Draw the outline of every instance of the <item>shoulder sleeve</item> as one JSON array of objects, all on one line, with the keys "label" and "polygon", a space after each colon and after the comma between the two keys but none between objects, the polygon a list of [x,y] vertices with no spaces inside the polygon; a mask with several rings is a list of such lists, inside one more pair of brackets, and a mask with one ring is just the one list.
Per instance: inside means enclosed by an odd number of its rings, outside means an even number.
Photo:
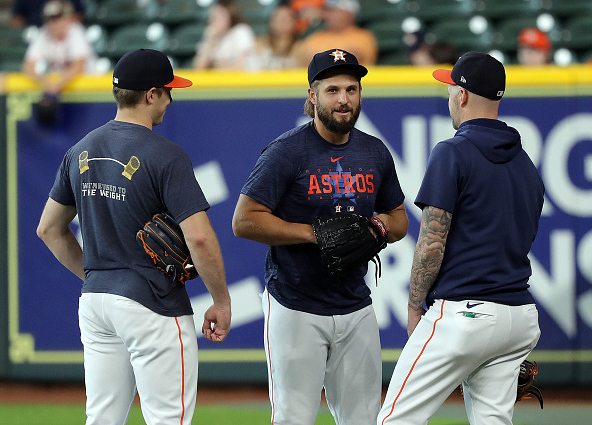
[{"label": "shoulder sleeve", "polygon": [[236,48],[240,52],[250,50],[254,48],[256,44],[256,38],[254,33],[250,26],[246,24],[238,24],[234,33],[233,42]]},{"label": "shoulder sleeve", "polygon": [[69,168],[71,161],[71,148],[64,157],[57,173],[52,189],[50,190],[49,197],[55,201],[63,205],[69,205],[71,206],[76,205],[75,197],[72,189],[69,172]]},{"label": "shoulder sleeve", "polygon": [[77,60],[87,58],[91,55],[92,51],[90,44],[86,40],[84,32],[84,27],[80,24],[76,23],[71,26],[68,43],[69,45],[69,53],[70,59]]},{"label": "shoulder sleeve", "polygon": [[261,154],[247,181],[240,192],[246,195],[274,211],[286,190],[291,183],[294,177],[294,152],[289,152],[285,145],[279,142],[273,142],[267,146]]},{"label": "shoulder sleeve", "polygon": [[210,206],[206,199],[200,186],[195,177],[192,162],[188,155],[179,147],[179,152],[174,157],[166,166],[163,172],[162,189],[162,194],[164,203],[167,209],[178,222],[182,221],[186,218],[198,212],[207,210]]},{"label": "shoulder sleeve", "polygon": [[35,61],[43,59],[44,52],[47,48],[47,36],[45,30],[41,29],[35,39],[31,42],[27,48],[25,55],[25,60]]},{"label": "shoulder sleeve", "polygon": [[422,209],[427,205],[443,209],[454,214],[455,207],[459,194],[460,181],[462,173],[460,158],[453,144],[445,142],[440,142],[434,148],[430,154],[425,175],[417,196],[415,200],[415,204]]}]

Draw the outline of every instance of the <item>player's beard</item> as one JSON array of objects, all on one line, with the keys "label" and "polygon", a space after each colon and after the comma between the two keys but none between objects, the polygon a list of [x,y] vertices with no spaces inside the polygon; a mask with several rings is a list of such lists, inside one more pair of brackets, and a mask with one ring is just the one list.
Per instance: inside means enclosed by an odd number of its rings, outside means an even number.
[{"label": "player's beard", "polygon": [[330,110],[325,109],[318,101],[316,107],[317,111],[317,115],[322,124],[331,132],[339,134],[347,134],[354,128],[361,111],[361,102],[357,107],[350,118],[346,120],[335,119],[332,114],[334,111],[343,112],[352,111],[352,108],[348,106],[343,106],[339,108]]}]

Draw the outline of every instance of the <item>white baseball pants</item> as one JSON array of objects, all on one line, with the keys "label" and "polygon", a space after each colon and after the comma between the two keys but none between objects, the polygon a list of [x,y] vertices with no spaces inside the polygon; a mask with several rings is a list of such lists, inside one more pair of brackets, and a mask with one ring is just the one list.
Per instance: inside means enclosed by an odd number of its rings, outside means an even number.
[{"label": "white baseball pants", "polygon": [[87,402],[86,407],[87,425],[122,425],[126,423],[137,391],[140,397],[143,416],[147,425],[180,425],[191,424],[196,402],[198,365],[196,332],[192,315],[177,317],[168,317],[157,314],[138,303],[125,297],[102,293],[83,293],[79,302],[79,322],[84,350],[84,361]]},{"label": "white baseball pants", "polygon": [[517,390],[517,378],[520,364],[534,348],[540,336],[538,321],[538,312],[535,305],[510,306],[476,300],[454,301],[436,300],[423,317],[403,349],[392,376],[385,400],[377,420],[377,425],[424,425],[462,381],[467,416],[471,425],[511,425]]},{"label": "white baseball pants", "polygon": [[381,350],[377,322],[372,305],[347,315],[326,316],[316,315],[289,309],[280,305],[266,290],[261,298],[265,316],[264,341],[268,367],[269,395],[272,409],[271,424],[276,425],[314,425],[320,405],[322,391],[324,386],[327,403],[337,425],[373,425],[380,407],[382,375]]}]

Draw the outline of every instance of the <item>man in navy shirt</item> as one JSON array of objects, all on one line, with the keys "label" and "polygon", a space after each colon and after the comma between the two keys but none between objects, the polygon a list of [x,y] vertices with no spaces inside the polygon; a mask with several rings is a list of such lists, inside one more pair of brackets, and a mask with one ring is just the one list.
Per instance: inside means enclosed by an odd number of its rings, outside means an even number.
[{"label": "man in navy shirt", "polygon": [[344,425],[373,424],[380,408],[382,374],[381,350],[377,321],[371,304],[370,291],[364,280],[367,264],[354,269],[343,277],[334,277],[323,263],[312,226],[315,217],[357,214],[372,217],[375,211],[388,230],[388,241],[392,243],[405,236],[408,222],[392,156],[383,142],[354,128],[361,106],[361,78],[368,72],[352,54],[338,48],[315,54],[308,68],[309,92],[304,111],[314,120],[278,137],[264,150],[242,190],[233,219],[234,235],[269,245],[265,266],[266,292],[262,295],[265,318],[265,343],[273,424],[314,425],[323,387],[329,407],[337,423]]},{"label": "man in navy shirt", "polygon": [[[198,352],[193,312],[185,284],[160,271],[136,239],[136,234],[154,214],[166,212],[180,224],[195,267],[213,299],[213,304],[204,314],[202,332],[207,339],[221,343],[229,332],[231,316],[230,300],[219,243],[205,211],[210,207],[195,177],[190,159],[180,146],[152,131],[153,127],[160,124],[172,99],[171,88],[190,87],[191,81],[174,75],[168,57],[157,50],[141,49],[124,54],[113,70],[113,92],[117,105],[115,119],[92,131],[70,149],[64,157],[40,220],[37,233],[59,261],[83,281],[79,307],[79,319],[84,352],[87,424],[125,424],[137,390],[140,397],[143,416],[147,424],[191,424],[197,392]],[[77,214],[79,218],[84,246],[82,250],[69,226]]]},{"label": "man in navy shirt", "polygon": [[453,126],[457,131],[454,137],[439,143],[431,152],[425,176],[415,202],[423,211],[411,274],[408,311],[408,340],[396,365],[377,424],[424,424],[461,382],[470,424],[511,425],[520,364],[535,347],[540,335],[537,310],[528,288],[531,271],[528,253],[536,235],[543,204],[544,186],[537,170],[523,149],[518,132],[497,119],[499,104],[505,90],[505,69],[499,61],[484,53],[468,52],[459,59],[452,70],[436,70],[433,74],[436,79],[448,84],[449,108]]}]

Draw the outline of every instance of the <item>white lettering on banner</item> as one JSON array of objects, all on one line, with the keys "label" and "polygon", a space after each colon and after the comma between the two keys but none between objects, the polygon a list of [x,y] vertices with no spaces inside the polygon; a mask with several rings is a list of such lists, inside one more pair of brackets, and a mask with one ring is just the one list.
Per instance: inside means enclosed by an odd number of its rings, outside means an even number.
[{"label": "white lettering on banner", "polygon": [[207,200],[211,206],[224,202],[229,198],[229,190],[226,183],[222,169],[218,161],[210,161],[194,168],[194,174]]},{"label": "white lettering on banner", "polygon": [[[543,146],[542,137],[538,128],[535,123],[528,119],[523,117],[513,116],[500,116],[499,119],[517,130],[521,136],[521,141],[523,148],[527,153],[532,161],[536,166],[540,166]],[[550,216],[555,212],[552,204],[548,199],[545,193],[545,201],[543,207],[542,216]]]},{"label": "white lettering on banner", "polygon": [[529,257],[531,261],[532,273],[530,280],[530,290],[536,299],[555,321],[567,336],[572,337],[576,334],[575,281],[575,236],[571,230],[553,230],[550,235],[550,274],[548,274],[536,258],[531,253]]},{"label": "white lettering on banner", "polygon": [[357,128],[384,141],[394,159],[400,184],[404,194],[406,195],[405,202],[408,211],[412,214],[419,220],[421,217],[421,212],[418,208],[414,207],[413,201],[418,191],[424,174],[427,161],[427,127],[425,117],[419,116],[412,116],[404,117],[402,122],[403,130],[402,149],[403,157],[400,157],[387,140],[372,122],[367,115],[361,112],[356,125]]},{"label": "white lettering on banner", "polygon": [[575,145],[583,141],[588,141],[592,139],[592,114],[582,113],[566,117],[553,128],[547,138],[543,160],[542,172],[547,191],[557,206],[569,214],[581,217],[592,217],[592,191],[579,188],[570,180],[568,165],[569,154]]},{"label": "white lettering on banner", "polygon": [[[520,132],[524,148],[536,166],[543,165],[545,183],[551,199],[566,212],[580,216],[592,216],[592,191],[586,192],[574,186],[569,179],[567,158],[570,151],[579,141],[592,139],[592,114],[579,114],[560,121],[551,132],[545,145],[536,124],[526,118],[518,116],[499,117]],[[584,293],[576,301],[576,235],[571,229],[552,230],[549,236],[550,254],[550,274],[531,252],[530,256],[533,273],[530,280],[532,292],[538,302],[568,337],[573,337],[577,331],[576,321],[577,313],[588,326],[592,327],[592,290]],[[408,213],[421,220],[421,212],[413,203],[427,165],[428,150],[440,141],[450,137],[454,134],[449,117],[434,116],[429,119],[429,140],[427,135],[428,121],[424,116],[405,116],[402,120],[401,157],[366,115],[362,113],[357,125],[359,129],[377,137],[384,141],[394,158],[400,183],[405,194]],[[407,297],[409,280],[416,235],[409,235],[401,241],[387,247],[380,256],[390,261],[383,261],[382,280],[389,283],[376,287],[369,283],[373,293],[373,302],[380,328],[385,329],[391,325],[391,312],[402,327],[407,325]],[[578,266],[584,270],[584,264],[589,265],[582,274],[592,283],[592,261],[584,262],[583,255],[592,251],[592,236],[586,235],[578,250]],[[543,216],[552,216],[554,212],[553,204],[546,197],[543,212]],[[369,264],[369,276],[373,276],[373,265]]]},{"label": "white lettering on banner", "polygon": [[[232,300],[232,324],[233,328],[253,322],[262,318],[263,314],[262,303],[260,295],[264,286],[257,277],[252,276],[228,285],[229,292]],[[212,299],[210,293],[206,293],[191,298],[191,304],[194,311],[194,320],[198,336],[199,337],[203,336],[201,332],[203,321],[203,316],[206,311],[212,304]]]},{"label": "white lettering on banner", "polygon": [[[579,245],[577,253],[577,259],[578,267],[581,273],[586,279],[591,286],[592,284],[592,261],[590,261],[590,254],[592,251],[592,231],[590,231],[585,235],[583,237]],[[583,321],[592,329],[592,287],[578,297],[578,311]]]},{"label": "white lettering on banner", "polygon": [[391,327],[391,311],[400,325],[406,327],[407,319],[408,291],[410,274],[416,242],[412,235],[408,235],[396,243],[388,245],[380,254],[382,270],[378,285],[374,285],[374,264],[369,262],[369,270],[367,274],[368,285],[372,292],[372,301],[378,324],[380,329],[385,329]]}]

